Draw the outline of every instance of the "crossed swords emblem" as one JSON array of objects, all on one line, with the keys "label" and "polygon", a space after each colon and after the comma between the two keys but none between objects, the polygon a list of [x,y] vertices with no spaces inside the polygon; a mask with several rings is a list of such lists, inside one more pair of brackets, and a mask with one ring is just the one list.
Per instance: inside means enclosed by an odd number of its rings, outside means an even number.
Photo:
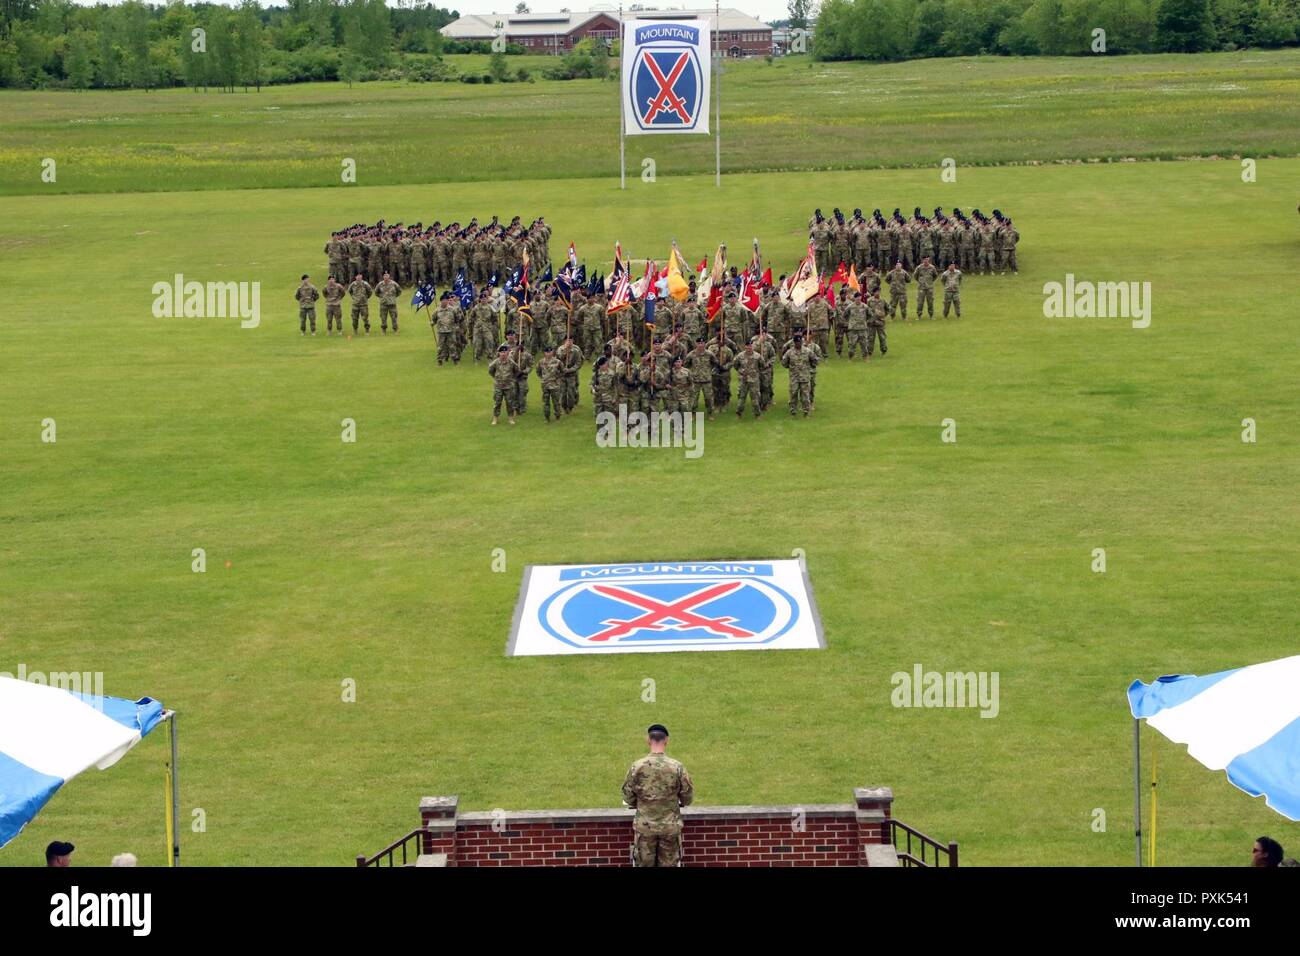
[{"label": "crossed swords emblem", "polygon": [[689,53],[682,52],[678,57],[666,77],[653,57],[648,53],[642,58],[660,89],[653,97],[647,98],[647,110],[643,119],[643,124],[650,125],[659,113],[676,113],[684,123],[691,123],[692,119],[685,107],[685,98],[675,95],[673,88],[688,63]]},{"label": "crossed swords emblem", "polygon": [[[705,587],[668,603],[662,602],[622,587],[607,585],[594,585],[591,589],[602,595],[640,609],[646,613],[627,620],[610,619],[601,622],[607,628],[591,636],[586,640],[602,642],[626,636],[638,630],[658,631],[697,627],[718,635],[736,638],[754,637],[754,633],[734,625],[735,617],[722,617],[712,618],[695,613],[694,609],[733,592],[745,584],[740,581],[731,581]],[[679,622],[669,625],[662,623],[668,620]]]}]

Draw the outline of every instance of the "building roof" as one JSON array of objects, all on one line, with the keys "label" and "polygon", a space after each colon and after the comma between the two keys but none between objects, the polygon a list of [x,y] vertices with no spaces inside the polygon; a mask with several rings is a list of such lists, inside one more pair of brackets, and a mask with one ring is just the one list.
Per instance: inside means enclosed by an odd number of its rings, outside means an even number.
[{"label": "building roof", "polygon": [[[566,13],[494,14],[466,15],[441,28],[441,33],[451,39],[483,39],[494,35],[497,23],[502,23],[507,36],[545,36],[570,33],[602,14],[618,20],[618,10],[581,11]],[[671,9],[623,11],[623,20],[668,19],[690,20],[695,19],[713,21],[714,8],[689,8],[685,9]],[[771,29],[766,23],[735,8],[721,8],[719,30],[727,32],[738,31],[767,31]]]}]

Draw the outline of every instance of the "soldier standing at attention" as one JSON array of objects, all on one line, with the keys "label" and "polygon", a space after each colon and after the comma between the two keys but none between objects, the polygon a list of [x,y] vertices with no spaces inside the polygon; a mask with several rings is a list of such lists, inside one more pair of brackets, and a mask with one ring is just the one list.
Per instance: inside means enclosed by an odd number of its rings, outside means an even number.
[{"label": "soldier standing at attention", "polygon": [[504,401],[510,424],[515,424],[514,398],[516,370],[508,355],[508,346],[503,344],[498,347],[497,356],[488,366],[488,372],[494,380],[493,414],[491,425],[497,425],[501,408]]},{"label": "soldier standing at attention", "polygon": [[948,316],[950,304],[956,310],[956,317],[961,318],[960,286],[962,275],[961,271],[957,268],[955,263],[950,263],[946,271],[942,272],[942,280],[944,287],[943,312],[944,318]]},{"label": "soldier standing at attention", "polygon": [[339,335],[343,335],[341,301],[347,289],[335,280],[335,276],[331,275],[323,292],[326,305],[327,329],[327,335],[332,335],[336,323]]},{"label": "soldier standing at attention", "polygon": [[887,349],[885,328],[888,309],[877,293],[873,293],[867,305],[868,311],[866,353],[865,357],[869,360],[874,350],[875,339],[879,337],[881,356],[885,356]]},{"label": "soldier standing at attention", "polygon": [[803,345],[802,332],[795,332],[791,346],[781,357],[781,364],[789,370],[789,387],[790,391],[789,408],[791,416],[795,416],[797,408],[802,408],[804,417],[808,416],[811,404],[811,392],[810,381],[812,369],[817,360],[814,353]]},{"label": "soldier standing at attention", "polygon": [[[458,304],[453,305],[454,297],[452,292],[444,292],[441,298],[441,304],[435,315],[431,319],[431,324],[435,329],[437,340],[437,363],[442,366],[445,361],[455,361],[454,348],[459,309]],[[508,411],[513,419],[513,402],[509,406]]]},{"label": "soldier standing at attention", "polygon": [[714,355],[706,349],[704,337],[697,337],[694,351],[689,353],[684,363],[689,372],[691,381],[690,410],[695,411],[702,393],[709,420],[714,420],[713,368],[717,361]]},{"label": "soldier standing at attention", "polygon": [[907,296],[907,284],[912,281],[912,277],[899,260],[885,277],[888,282],[891,296],[889,304],[889,315],[891,319],[898,315],[905,321],[908,307]]},{"label": "soldier standing at attention", "polygon": [[301,284],[295,292],[295,299],[299,302],[300,325],[300,333],[305,335],[308,322],[310,322],[312,336],[316,335],[316,326],[315,303],[320,296],[319,290],[311,283],[308,275],[303,273]]},{"label": "soldier standing at attention", "polygon": [[762,415],[761,398],[761,378],[764,362],[762,355],[754,351],[754,342],[748,342],[739,356],[735,359],[734,364],[738,377],[737,418],[742,419],[747,397],[751,402],[754,419],[758,418]]},{"label": "soldier standing at attention", "polygon": [[650,753],[634,762],[629,770],[622,787],[623,803],[636,811],[633,823],[635,838],[633,850],[635,864],[639,867],[680,865],[682,824],[680,808],[692,803],[694,795],[692,781],[684,766],[665,753],[669,734],[662,724],[654,724],[647,729],[647,737]]},{"label": "soldier standing at attention", "polygon": [[469,319],[472,324],[473,357],[476,364],[481,357],[490,359],[496,349],[496,335],[498,326],[497,315],[490,304],[487,288],[480,290],[478,300],[470,311]]},{"label": "soldier standing at attention", "polygon": [[351,299],[351,318],[354,334],[358,332],[358,321],[364,321],[365,332],[368,336],[370,330],[369,315],[369,300],[373,293],[373,289],[359,272],[347,289]]},{"label": "soldier standing at attention", "polygon": [[933,295],[934,283],[938,276],[938,272],[927,255],[912,275],[918,286],[917,318],[921,319],[924,306],[928,306],[930,318],[934,319],[934,300]]},{"label": "soldier standing at attention", "polygon": [[386,334],[389,320],[391,318],[394,334],[398,333],[397,299],[401,292],[401,286],[391,278],[390,273],[385,273],[382,280],[375,288],[376,295],[380,302],[381,333]]},{"label": "soldier standing at attention", "polygon": [[867,336],[869,324],[869,318],[868,307],[862,302],[860,290],[852,293],[852,300],[847,304],[848,346],[848,357],[851,361],[855,352],[860,349],[864,361],[868,358],[867,347]]},{"label": "soldier standing at attention", "polygon": [[542,405],[545,422],[550,423],[553,412],[556,421],[559,421],[564,412],[562,396],[565,376],[563,364],[554,354],[554,348],[548,344],[543,349],[544,354],[537,366],[537,373],[542,383]]},{"label": "soldier standing at attention", "polygon": [[564,383],[561,404],[565,413],[571,414],[578,403],[579,372],[584,360],[584,356],[581,350],[573,341],[571,337],[565,337],[561,345],[556,351],[556,357],[561,363],[564,373]]}]

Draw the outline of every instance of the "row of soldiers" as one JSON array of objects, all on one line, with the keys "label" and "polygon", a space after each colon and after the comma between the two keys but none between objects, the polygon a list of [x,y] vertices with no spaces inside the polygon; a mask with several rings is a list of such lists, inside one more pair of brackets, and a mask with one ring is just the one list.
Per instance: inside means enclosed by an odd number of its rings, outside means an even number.
[{"label": "row of soldiers", "polygon": [[944,270],[951,263],[970,273],[1019,272],[1016,251],[1020,236],[1011,219],[995,208],[992,220],[975,208],[969,216],[956,207],[950,217],[937,206],[932,217],[925,217],[917,206],[912,216],[905,219],[897,207],[887,219],[877,208],[866,218],[859,207],[848,219],[837,207],[829,218],[816,208],[807,225],[818,271],[829,274],[839,263],[855,266],[859,273],[870,265],[883,273],[898,261],[910,270],[928,257]]},{"label": "row of soldiers", "polygon": [[[598,424],[601,413],[616,414],[621,405],[628,412],[695,412],[702,404],[710,419],[732,403],[732,371],[736,376],[736,416],[742,418],[747,403],[756,419],[772,406],[774,369],[778,363],[789,370],[791,416],[802,410],[805,417],[815,410],[816,371],[827,355],[799,326],[784,343],[764,328],[742,346],[726,335],[712,338],[697,337],[692,345],[678,327],[670,336],[655,338],[650,347],[639,352],[620,330],[600,350],[593,361],[590,388]],[[578,404],[579,373],[585,359],[582,349],[567,336],[558,347],[546,344],[534,369],[541,383],[544,420],[548,422],[573,413]],[[497,424],[504,406],[511,425],[526,411],[530,374],[534,371],[533,354],[511,329],[487,369],[493,381],[493,425]],[[871,331],[876,325],[883,331],[883,305],[878,307],[874,319],[860,291],[853,291],[850,308],[857,339],[850,342],[850,358],[857,340],[865,340],[864,350],[871,347]]]},{"label": "row of soldiers", "polygon": [[[680,302],[670,299],[655,303],[654,326],[688,342],[700,337],[723,336],[737,343],[749,342],[762,327],[779,341],[787,341],[794,327],[804,328],[829,359],[833,340],[836,354],[842,354],[846,343],[869,355],[868,333],[885,348],[885,317],[908,318],[908,285],[917,285],[916,317],[935,317],[934,292],[936,283],[943,284],[945,318],[953,308],[960,318],[962,273],[953,263],[942,273],[927,259],[910,272],[899,263],[882,277],[869,265],[860,280],[862,310],[854,310],[853,290],[843,284],[835,304],[818,294],[799,307],[781,295],[777,287],[763,288],[756,312],[740,305],[735,288],[729,287],[717,316],[711,322],[693,294]],[[567,302],[558,289],[544,285],[525,315],[512,299],[496,300],[491,290],[481,289],[476,302],[466,311],[452,292],[443,293],[438,311],[429,318],[438,339],[438,364],[457,363],[470,345],[474,361],[491,360],[498,348],[504,308],[504,328],[517,334],[520,346],[538,357],[546,348],[571,338],[585,356],[594,359],[616,333],[640,351],[648,347],[654,335],[645,320],[645,304],[641,301],[610,315],[606,294],[575,290]],[[891,293],[888,301],[881,298],[882,280]]]},{"label": "row of soldiers", "polygon": [[373,282],[386,272],[402,286],[418,286],[428,280],[448,286],[462,270],[470,281],[487,284],[493,275],[506,276],[528,256],[532,268],[540,273],[549,263],[550,227],[541,216],[525,227],[517,215],[505,226],[494,215],[489,223],[480,225],[476,217],[463,227],[458,221],[444,227],[439,221],[426,228],[421,223],[388,225],[381,221],[373,225],[356,224],[333,232],[324,249],[328,262],[328,274],[345,283],[359,275]]},{"label": "row of soldiers", "polygon": [[[839,301],[833,304],[819,294],[798,307],[780,295],[776,287],[764,288],[757,312],[739,305],[735,287],[729,287],[718,316],[711,323],[693,294],[681,302],[670,299],[656,305],[656,325],[671,329],[688,341],[716,330],[735,342],[749,342],[761,326],[780,339],[796,326],[803,327],[829,358],[832,335],[837,355],[848,342],[852,358],[855,334],[878,336],[885,352],[884,318],[908,318],[908,284],[917,283],[916,317],[934,317],[934,287],[937,279],[944,286],[943,315],[947,317],[951,307],[961,316],[960,286],[963,275],[953,262],[941,273],[927,257],[915,270],[907,270],[899,261],[883,278],[891,292],[888,302],[880,298],[882,278],[870,265],[860,278],[865,325],[856,311],[849,286],[841,284]],[[596,356],[615,330],[625,331],[631,344],[645,348],[650,338],[644,303],[638,302],[619,313],[609,314],[604,292],[589,296],[577,289],[568,301],[549,283],[524,314],[513,299],[497,300],[489,288],[480,289],[477,301],[466,311],[452,292],[444,293],[430,323],[437,337],[437,364],[458,363],[466,347],[472,344],[474,361],[490,360],[497,349],[504,303],[506,328],[521,336],[521,345],[537,356],[553,343],[572,338],[586,355]],[[342,300],[345,293],[351,297],[351,323],[354,334],[370,332],[369,299],[379,299],[381,331],[386,335],[390,321],[395,334],[399,331],[398,302],[403,286],[386,272],[374,288],[359,274],[346,288],[331,275],[324,289],[328,335],[343,334]],[[316,334],[315,303],[323,296],[305,273],[294,297],[299,303],[300,332]]]}]

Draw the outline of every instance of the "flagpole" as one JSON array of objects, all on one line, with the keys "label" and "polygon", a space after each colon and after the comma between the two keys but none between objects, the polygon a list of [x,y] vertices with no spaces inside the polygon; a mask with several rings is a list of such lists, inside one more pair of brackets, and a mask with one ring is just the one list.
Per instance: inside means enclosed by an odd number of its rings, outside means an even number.
[{"label": "flagpole", "polygon": [[620,2],[619,12],[620,66],[619,64],[620,75],[618,84],[620,109],[619,116],[620,135],[619,139],[620,153],[620,186],[621,190],[626,190],[625,145],[625,98],[623,88],[623,66],[625,55],[622,46],[624,33],[623,26],[623,8]]},{"label": "flagpole", "polygon": [[1142,824],[1141,797],[1140,748],[1140,719],[1134,717],[1134,771],[1135,807],[1136,864],[1138,868],[1142,866]]},{"label": "flagpole", "polygon": [[715,47],[718,54],[714,58],[714,75],[715,127],[715,185],[720,188],[720,67],[721,41],[720,18],[720,0],[715,0]]}]

